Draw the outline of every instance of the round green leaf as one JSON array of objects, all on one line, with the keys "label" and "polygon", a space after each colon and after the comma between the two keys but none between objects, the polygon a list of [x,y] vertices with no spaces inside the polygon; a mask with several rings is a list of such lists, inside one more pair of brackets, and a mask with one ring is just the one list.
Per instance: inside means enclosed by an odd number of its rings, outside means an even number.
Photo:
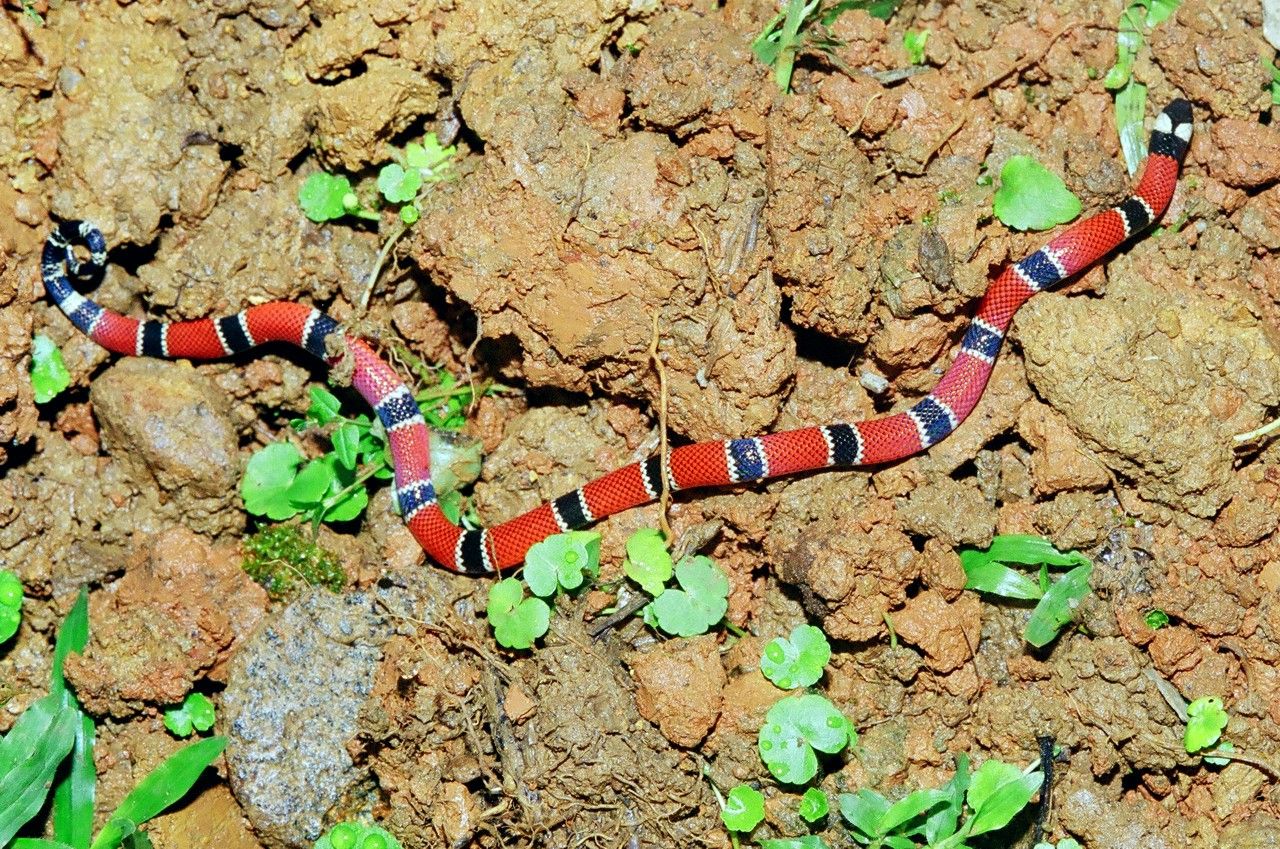
[{"label": "round green leaf", "polygon": [[524,577],[532,592],[537,596],[546,597],[555,594],[559,588],[574,589],[582,585],[586,575],[598,575],[600,534],[595,532],[571,531],[554,535],[531,547],[525,558]]},{"label": "round green leaf", "polygon": [[497,582],[491,587],[486,612],[499,643],[510,648],[528,649],[537,638],[545,634],[549,627],[550,607],[539,598],[525,598],[522,584],[514,577]]},{"label": "round green leaf", "polygon": [[395,162],[385,166],[380,170],[377,180],[378,189],[387,200],[392,203],[403,203],[413,200],[422,184],[422,174],[415,168],[407,170]]},{"label": "round green leaf", "polygon": [[1188,720],[1184,735],[1184,745],[1188,753],[1194,753],[1213,745],[1217,742],[1228,723],[1228,716],[1224,709],[1222,699],[1212,696],[1196,698],[1187,707]]},{"label": "round green leaf", "polygon": [[296,515],[298,509],[289,501],[288,492],[303,458],[296,447],[286,442],[269,444],[251,456],[241,483],[241,492],[247,511],[255,515],[264,515],[273,520],[280,521]]},{"label": "round green leaf", "polygon": [[829,802],[825,793],[817,787],[811,787],[806,790],[801,799],[799,810],[800,815],[808,822],[813,823],[826,816],[829,811]]},{"label": "round green leaf", "polygon": [[675,576],[681,589],[667,589],[646,607],[646,615],[651,611],[653,619],[662,630],[674,635],[687,637],[705,633],[722,619],[727,611],[728,579],[710,558],[700,555],[683,559],[675,568]]},{"label": "round green leaf", "polygon": [[759,791],[745,784],[740,784],[730,790],[720,814],[723,822],[728,829],[738,832],[748,832],[755,828],[764,818],[764,797]]},{"label": "round green leaf", "polygon": [[1005,225],[1018,230],[1044,230],[1076,218],[1081,210],[1081,203],[1065,186],[1061,179],[1029,156],[1013,156],[1003,166],[1000,177],[1001,184],[994,196],[994,213]]},{"label": "round green leaf", "polygon": [[23,600],[23,586],[21,582],[13,572],[5,570],[0,570],[0,607],[19,609]]},{"label": "round green leaf", "polygon": [[0,607],[0,644],[11,638],[17,631],[20,624],[21,616],[20,610],[16,608],[6,607]]},{"label": "round green leaf", "polygon": [[780,781],[792,784],[803,784],[813,777],[817,770],[816,750],[828,753],[837,753],[857,737],[848,720],[823,696],[812,694],[784,697],[770,709],[758,737],[758,748],[762,759],[773,775]]},{"label": "round green leaf", "polygon": [[348,211],[344,204],[344,197],[352,191],[347,177],[334,175],[323,172],[317,172],[310,175],[300,188],[298,199],[301,207],[308,218],[314,222],[321,222],[342,217]]},{"label": "round green leaf", "polygon": [[656,598],[662,595],[665,588],[665,583],[673,575],[673,563],[662,534],[655,529],[640,529],[631,535],[626,544],[627,556],[623,566],[624,573],[638,584],[648,593]]},{"label": "round green leaf", "polygon": [[802,624],[793,629],[789,639],[776,638],[766,646],[761,661],[761,672],[771,681],[782,689],[811,686],[819,680],[825,666],[830,661],[831,649],[825,635],[818,627]]}]

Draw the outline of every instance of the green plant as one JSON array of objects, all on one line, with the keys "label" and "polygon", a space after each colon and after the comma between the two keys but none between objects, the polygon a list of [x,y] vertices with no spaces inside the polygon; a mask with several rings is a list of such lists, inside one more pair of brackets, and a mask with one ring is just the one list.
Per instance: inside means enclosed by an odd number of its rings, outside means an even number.
[{"label": "green plant", "polygon": [[829,813],[829,801],[825,793],[817,787],[809,787],[802,796],[798,812],[802,818],[811,823],[817,822]]},{"label": "green plant", "polygon": [[401,845],[391,833],[377,826],[368,826],[350,821],[337,824],[318,840],[314,845],[314,849],[401,849]]},{"label": "green plant", "polygon": [[45,22],[43,16],[35,9],[35,0],[21,0],[23,15],[38,26],[43,26]]},{"label": "green plant", "polygon": [[1115,108],[1115,119],[1122,149],[1129,173],[1133,175],[1146,155],[1146,139],[1143,131],[1147,86],[1134,78],[1132,72],[1134,60],[1145,43],[1145,32],[1165,20],[1175,11],[1181,0],[1131,0],[1119,18],[1117,41],[1117,61],[1104,77],[1104,87],[1116,91]]},{"label": "green plant", "polygon": [[957,770],[951,781],[941,788],[917,790],[895,803],[869,788],[838,796],[841,813],[850,826],[853,839],[870,849],[917,849],[968,849],[971,838],[1003,828],[1025,807],[1040,788],[1043,777],[1041,772],[1026,770],[992,759],[987,761],[971,776],[967,755],[957,757]]},{"label": "green plant", "polygon": [[527,649],[549,629],[550,607],[543,599],[525,597],[523,584],[516,578],[507,578],[497,582],[490,588],[486,613],[497,640],[503,646],[516,649]]},{"label": "green plant", "polygon": [[21,610],[23,599],[23,586],[15,574],[6,570],[0,570],[0,643],[7,641],[17,632],[21,619]]},{"label": "green plant", "polygon": [[[0,741],[0,845],[13,849],[116,849],[128,839],[148,845],[139,827],[183,797],[208,765],[221,754],[226,742],[222,736],[201,740],[176,752],[140,781],[112,813],[96,836],[92,836],[96,775],[93,758],[94,725],[67,688],[62,670],[66,656],[72,651],[82,651],[88,639],[87,593],[82,590],[57,635],[52,666],[50,693],[30,706]],[[52,786],[52,839],[12,838],[17,831],[41,811]],[[56,771],[70,754],[66,773],[55,783]]]},{"label": "green plant", "polygon": [[1273,105],[1280,105],[1280,69],[1270,60],[1263,58],[1262,61],[1270,76],[1269,89]]},{"label": "green plant", "polygon": [[[296,432],[311,428],[328,428],[332,450],[306,463],[300,450],[288,441],[270,444],[252,454],[240,486],[247,512],[279,522],[302,514],[314,527],[323,522],[341,522],[357,518],[369,503],[367,484],[371,479],[388,480],[394,476],[388,441],[380,423],[366,414],[343,416],[339,399],[322,387],[311,387],[311,403],[304,417],[290,421]],[[456,522],[460,509],[459,486],[477,475],[481,461],[479,444],[441,438],[431,440],[432,479],[443,510]],[[429,425],[442,430],[457,430],[465,424],[465,409],[476,393],[468,386],[460,385],[448,371],[428,368],[415,358],[408,357],[419,375],[430,375],[436,382],[414,395]],[[480,390],[481,395],[500,388],[489,384]]]},{"label": "green plant", "polygon": [[811,686],[819,680],[831,656],[830,646],[825,635],[819,628],[802,623],[793,629],[789,639],[776,638],[766,645],[762,656],[760,668],[765,677],[782,689]]},{"label": "green plant", "polygon": [[[417,201],[422,187],[448,178],[457,152],[456,146],[443,147],[434,133],[428,133],[421,144],[410,143],[395,161],[382,166],[379,170],[375,183],[379,195],[386,203],[399,206],[400,219],[406,227],[417,222],[421,213]],[[379,220],[379,212],[362,202],[346,176],[317,172],[310,175],[300,188],[298,199],[305,215],[317,224],[350,215],[367,220]],[[398,232],[389,241],[399,236]]]},{"label": "green plant", "polygon": [[910,63],[914,65],[920,65],[925,63],[926,44],[930,33],[929,29],[918,32],[908,31],[903,34],[903,46]]},{"label": "green plant", "polygon": [[676,636],[687,637],[705,633],[721,621],[727,611],[728,579],[710,558],[702,555],[684,557],[674,568],[675,579],[680,588],[665,587],[643,611],[644,621],[651,626]]},{"label": "green plant", "polygon": [[[1063,627],[1073,620],[1075,607],[1090,592],[1089,581],[1093,567],[1089,560],[1077,552],[1061,553],[1047,540],[1035,536],[1006,535],[996,537],[987,550],[963,549],[960,553],[961,562],[967,577],[966,588],[1007,598],[1038,601],[1024,631],[1024,640],[1037,647],[1042,647],[1052,641]],[[1006,565],[1008,563],[1041,566],[1038,583]],[[1074,567],[1056,582],[1049,582],[1048,567]]]},{"label": "green plant", "polygon": [[1187,707],[1187,723],[1184,735],[1184,745],[1188,754],[1196,754],[1218,743],[1222,733],[1229,721],[1220,697],[1206,696],[1195,699]]},{"label": "green plant", "polygon": [[252,579],[264,586],[270,597],[277,600],[289,597],[303,586],[321,585],[336,593],[346,584],[347,576],[336,556],[317,544],[297,525],[276,525],[263,528],[245,538],[243,568]]},{"label": "green plant", "polygon": [[759,844],[762,849],[827,849],[827,845],[821,836],[812,834],[789,838],[767,839],[761,840]]},{"label": "green plant", "polygon": [[1153,609],[1144,616],[1144,621],[1147,626],[1153,630],[1157,630],[1170,624],[1170,618],[1167,613],[1159,609]]},{"label": "green plant", "polygon": [[188,694],[181,705],[163,711],[163,723],[170,732],[179,737],[188,737],[194,732],[202,732],[210,730],[213,726],[216,718],[214,705],[208,697],[200,693],[193,692]]},{"label": "green plant", "polygon": [[1007,226],[1020,230],[1043,230],[1074,219],[1081,211],[1080,201],[1067,189],[1061,179],[1029,156],[1011,156],[1001,169],[999,188],[995,191],[993,201],[995,216]]},{"label": "green plant", "polygon": [[722,806],[720,816],[726,827],[732,831],[746,833],[755,828],[764,819],[764,797],[759,791],[746,784],[740,784],[731,789]]},{"label": "green plant", "polygon": [[847,719],[826,697],[816,694],[803,694],[784,697],[769,710],[758,737],[758,749],[764,763],[777,780],[791,784],[804,784],[816,775],[818,765],[816,751],[833,754],[856,742],[857,734]]},{"label": "green plant", "polygon": [[626,557],[623,564],[623,572],[650,595],[656,597],[661,595],[667,581],[673,576],[674,566],[672,558],[666,547],[664,537],[659,530],[644,528],[633,533],[626,542]]},{"label": "green plant", "polygon": [[560,590],[574,590],[582,586],[587,578],[595,579],[599,572],[600,533],[576,530],[551,536],[531,547],[525,557],[523,576],[530,589],[536,596],[545,597],[552,596]]},{"label": "green plant", "polygon": [[32,338],[31,355],[31,364],[29,376],[36,403],[47,403],[68,387],[70,383],[70,375],[65,366],[61,351],[51,339],[43,334],[37,334]]},{"label": "green plant", "polygon": [[1038,842],[1032,849],[1083,849],[1077,840],[1070,838],[1065,838],[1058,841],[1056,845],[1046,841]]},{"label": "green plant", "polygon": [[861,9],[876,17],[887,20],[901,4],[902,0],[839,0],[835,2],[820,0],[785,0],[781,9],[752,42],[752,51],[759,61],[774,68],[775,81],[781,91],[789,92],[796,56],[807,47],[828,53],[838,46],[838,42],[825,31],[842,13],[855,9]]}]

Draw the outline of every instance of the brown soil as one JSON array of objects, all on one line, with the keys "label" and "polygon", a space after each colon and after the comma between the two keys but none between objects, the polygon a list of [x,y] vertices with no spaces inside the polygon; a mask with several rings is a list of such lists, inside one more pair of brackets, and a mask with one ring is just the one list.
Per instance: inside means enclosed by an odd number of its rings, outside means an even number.
[{"label": "brown soil", "polygon": [[[1065,748],[1048,833],[1095,847],[1265,847],[1278,840],[1280,739],[1280,441],[1236,447],[1232,435],[1261,425],[1280,403],[1280,119],[1270,102],[1256,5],[1189,0],[1154,33],[1135,67],[1154,108],[1180,93],[1195,100],[1197,133],[1164,229],[1022,311],[983,401],[956,434],[923,456],[872,472],[835,472],[677,499],[669,515],[677,534],[713,534],[706,548],[732,577],[729,620],[749,635],[660,641],[634,620],[593,642],[584,623],[614,600],[600,592],[562,601],[540,649],[526,654],[498,650],[481,615],[489,584],[432,570],[379,491],[363,524],[322,535],[353,577],[341,598],[317,591],[275,606],[237,567],[246,520],[235,489],[248,454],[281,431],[322,375],[291,354],[198,365],[109,358],[39,297],[37,251],[54,218],[88,218],[117,251],[95,298],[128,314],[190,319],[285,297],[352,319],[381,241],[376,227],[309,223],[295,202],[301,181],[320,166],[368,179],[396,146],[432,130],[461,146],[457,178],[435,186],[358,325],[423,357],[521,390],[480,404],[469,427],[487,453],[474,501],[485,519],[499,521],[656,449],[659,384],[647,358],[656,314],[670,393],[667,421],[675,439],[717,439],[897,410],[936,382],[992,269],[1039,246],[991,218],[991,174],[1011,155],[1028,152],[1060,174],[1091,210],[1121,200],[1129,188],[1101,75],[1114,59],[1116,7],[1070,1],[907,5],[887,24],[856,11],[838,19],[834,55],[801,59],[791,96],[781,96],[748,45],[774,9],[764,1],[447,3],[262,0],[55,4],[38,27],[11,1],[0,9],[0,154],[0,530],[0,558],[29,594],[18,639],[0,649],[1,730],[44,691],[54,630],[82,584],[91,586],[92,643],[66,672],[98,726],[99,807],[105,812],[177,744],[160,729],[159,711],[195,686],[215,692],[231,746],[217,782],[154,826],[159,847],[308,847],[328,822],[372,813],[410,847],[729,846],[711,787],[761,781],[770,815],[755,837],[802,834],[793,794],[769,781],[755,750],[755,734],[778,692],[757,670],[762,644],[807,620],[838,641],[823,689],[862,732],[858,754],[828,761],[827,792],[873,787],[893,795],[946,780],[958,753],[1029,763],[1043,734]],[[1026,610],[967,593],[955,548],[1002,533],[1037,533],[1094,558],[1094,589],[1075,628],[1042,652],[1021,642]],[[1187,756],[1164,688],[1225,699],[1231,740],[1254,761],[1215,769]],[[37,410],[25,374],[31,332],[56,340],[74,377],[71,392]],[[604,578],[617,578],[625,536],[659,519],[652,505],[603,522]],[[926,66],[903,77],[880,73],[909,67],[901,35],[928,28]],[[1156,632],[1142,618],[1156,607],[1174,623]],[[831,816],[829,845],[852,845]]]}]

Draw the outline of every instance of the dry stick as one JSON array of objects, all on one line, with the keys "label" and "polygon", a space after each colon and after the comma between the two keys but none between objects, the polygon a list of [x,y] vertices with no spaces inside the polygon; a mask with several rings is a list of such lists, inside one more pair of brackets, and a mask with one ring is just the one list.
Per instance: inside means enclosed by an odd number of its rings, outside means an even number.
[{"label": "dry stick", "polygon": [[370,297],[377,279],[394,245],[410,227],[401,221],[396,230],[385,241],[371,270],[365,283],[358,307],[358,315],[363,316],[367,310]]},{"label": "dry stick", "polygon": [[658,353],[659,340],[659,313],[655,313],[653,319],[653,332],[648,355],[658,376],[660,389],[660,404],[659,409],[661,485],[659,503],[659,525],[667,540],[674,540],[674,535],[667,518],[670,499],[670,492],[667,471],[669,467],[669,451],[667,431],[667,421],[669,394],[665,370]]}]

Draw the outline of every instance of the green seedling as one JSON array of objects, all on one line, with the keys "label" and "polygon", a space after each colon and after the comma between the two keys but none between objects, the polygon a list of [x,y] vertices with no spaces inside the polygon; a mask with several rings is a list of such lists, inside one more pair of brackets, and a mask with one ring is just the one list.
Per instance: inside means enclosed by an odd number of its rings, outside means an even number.
[{"label": "green seedling", "polygon": [[12,638],[17,631],[21,620],[21,609],[24,596],[21,582],[14,573],[4,570],[0,572],[0,644]]},{"label": "green seedling", "polygon": [[914,65],[921,65],[925,63],[926,44],[930,33],[929,29],[919,32],[907,31],[903,37],[903,46],[910,63]]},{"label": "green seedling", "polygon": [[163,713],[163,723],[170,732],[179,737],[187,737],[196,732],[205,732],[212,728],[216,720],[215,709],[211,700],[202,693],[193,693],[188,694],[180,706],[166,709]]},{"label": "green seedling", "polygon": [[[131,847],[150,845],[139,827],[181,799],[225,746],[225,738],[213,737],[180,749],[139,782],[111,814],[100,831],[93,837],[96,772],[93,757],[94,727],[67,688],[63,674],[64,659],[72,651],[82,651],[88,640],[88,595],[83,589],[58,633],[55,645],[49,695],[31,705],[0,741],[0,845],[14,849],[116,849],[128,842]],[[43,808],[52,787],[52,839],[12,837]],[[57,770],[69,757],[68,767],[55,783]]]},{"label": "green seedling", "polygon": [[378,220],[378,214],[364,207],[345,176],[330,174],[322,171],[311,174],[299,189],[298,201],[304,213],[311,221],[319,223],[336,219],[349,215],[368,220]]},{"label": "green seedling", "polygon": [[1280,69],[1270,60],[1263,58],[1261,61],[1268,72],[1270,76],[1269,88],[1271,99],[1273,105],[1280,105]]},{"label": "green seedling", "polygon": [[1157,630],[1170,624],[1170,618],[1167,613],[1159,609],[1153,609],[1144,616],[1144,621],[1147,626],[1153,630]]},{"label": "green seedling", "polygon": [[1045,841],[1035,844],[1034,849],[1082,849],[1081,844],[1073,838],[1064,838],[1055,844]]},{"label": "green seedling", "polygon": [[526,555],[523,574],[526,582],[534,595],[542,597],[552,596],[562,589],[575,591],[589,578],[593,580],[598,577],[601,535],[597,532],[571,531],[554,535],[531,547]]},{"label": "green seedling", "polygon": [[43,16],[35,9],[35,0],[21,0],[22,11],[24,16],[31,21],[37,26],[43,26],[45,22]]},{"label": "green seedling", "polygon": [[377,826],[367,826],[354,822],[343,822],[334,826],[314,844],[314,849],[401,849],[401,845],[391,833]]},{"label": "green seedling", "polygon": [[666,547],[664,537],[660,531],[645,528],[638,530],[629,537],[626,543],[626,558],[623,565],[623,572],[650,595],[656,598],[662,595],[667,581],[672,577],[674,570],[673,560]]},{"label": "green seedling", "polygon": [[826,842],[818,835],[804,835],[799,837],[787,838],[765,839],[759,842],[761,849],[828,849]]},{"label": "green seedling", "polygon": [[1165,20],[1175,11],[1181,0],[1133,0],[1122,12],[1118,25],[1116,62],[1103,79],[1106,89],[1116,91],[1115,118],[1121,145],[1129,173],[1133,175],[1146,155],[1146,139],[1143,129],[1147,91],[1147,86],[1134,78],[1132,72],[1134,60],[1145,43],[1145,33]]},{"label": "green seedling", "polygon": [[762,673],[777,686],[783,689],[812,686],[821,678],[824,668],[831,658],[831,648],[824,633],[819,628],[805,624],[793,628],[789,639],[775,638],[764,649],[760,667]]},{"label": "green seedling", "polygon": [[774,69],[775,82],[784,93],[789,91],[796,58],[804,49],[812,49],[822,52],[831,52],[840,44],[825,30],[844,12],[856,9],[864,10],[876,17],[887,20],[901,4],[901,0],[839,0],[835,2],[820,0],[785,0],[780,10],[753,41],[751,47],[758,60]]},{"label": "green seedling", "polygon": [[1197,754],[1218,743],[1222,732],[1228,724],[1228,716],[1224,709],[1222,699],[1212,696],[1206,696],[1195,699],[1187,707],[1187,723],[1184,735],[1184,745],[1188,754]]},{"label": "green seedling", "polygon": [[[297,432],[310,428],[329,428],[332,450],[307,462],[296,446],[286,442],[269,444],[251,457],[240,486],[247,512],[279,522],[302,514],[316,528],[321,523],[355,520],[369,504],[368,481],[392,479],[394,475],[389,444],[380,423],[366,414],[343,416],[339,399],[323,387],[311,387],[311,404],[305,417],[290,421]],[[432,480],[442,507],[455,521],[459,518],[461,498],[457,489],[477,475],[481,461],[479,443],[437,438],[431,440]],[[475,393],[442,369],[431,372],[439,381],[416,395],[426,406],[422,415],[432,427],[454,430],[465,424],[464,399],[469,404]],[[414,357],[413,364],[420,374],[431,371]],[[480,392],[498,391],[496,387],[486,386]]]},{"label": "green seedling", "polygon": [[759,791],[746,784],[740,784],[731,789],[722,807],[720,815],[723,822],[730,831],[746,833],[754,829],[764,818],[764,797]]},{"label": "green seedling", "polygon": [[[1093,567],[1089,560],[1077,552],[1064,553],[1057,551],[1048,540],[1032,536],[1009,535],[995,538],[988,550],[963,549],[960,553],[961,562],[967,577],[966,588],[1007,598],[1038,601],[1024,632],[1024,640],[1037,647],[1042,647],[1052,641],[1064,626],[1073,621],[1075,608],[1090,591],[1089,582]],[[1007,563],[1041,566],[1039,582],[1033,581],[1025,575],[1009,567]],[[1057,582],[1050,582],[1048,575],[1048,567],[1060,568],[1074,566]]]},{"label": "green seedling", "polygon": [[968,770],[968,758],[962,755],[957,760],[957,772],[951,781],[942,788],[915,791],[896,803],[869,789],[839,796],[840,808],[855,840],[869,849],[917,849],[968,849],[970,839],[1005,827],[1030,801],[1041,785],[1043,774],[1035,771],[1025,771],[993,759],[987,761],[971,776]]},{"label": "green seedling", "polygon": [[826,697],[815,694],[802,694],[783,698],[770,709],[758,736],[758,749],[764,763],[778,781],[790,784],[804,784],[817,774],[817,751],[833,754],[856,742],[857,734],[848,720]]},{"label": "green seedling", "polygon": [[817,787],[809,787],[802,796],[799,808],[799,815],[809,823],[818,822],[829,813],[829,801],[825,793]]},{"label": "green seedling", "polygon": [[61,351],[51,339],[43,334],[37,334],[32,338],[31,355],[31,364],[29,376],[36,403],[47,403],[67,388],[70,384],[70,375],[65,366]]},{"label": "green seedling", "polygon": [[486,613],[499,644],[514,649],[528,649],[536,640],[548,631],[550,619],[550,608],[546,602],[536,597],[525,597],[523,584],[516,578],[508,578],[497,582],[490,588]]},{"label": "green seedling", "polygon": [[710,558],[699,554],[682,559],[674,568],[675,579],[680,588],[667,588],[643,610],[644,621],[651,626],[676,636],[688,637],[705,633],[721,621],[727,611],[728,579]]},{"label": "green seedling", "polygon": [[319,585],[337,593],[347,583],[347,576],[336,555],[319,546],[297,525],[276,525],[263,528],[243,540],[245,553],[243,568],[250,577],[265,588],[272,599],[279,600],[290,597],[301,587]]},{"label": "green seedling", "polygon": [[1000,185],[994,194],[993,203],[995,216],[1007,226],[1019,230],[1044,230],[1075,219],[1081,211],[1081,203],[1066,187],[1062,180],[1029,156],[1012,156],[1001,168]]}]

